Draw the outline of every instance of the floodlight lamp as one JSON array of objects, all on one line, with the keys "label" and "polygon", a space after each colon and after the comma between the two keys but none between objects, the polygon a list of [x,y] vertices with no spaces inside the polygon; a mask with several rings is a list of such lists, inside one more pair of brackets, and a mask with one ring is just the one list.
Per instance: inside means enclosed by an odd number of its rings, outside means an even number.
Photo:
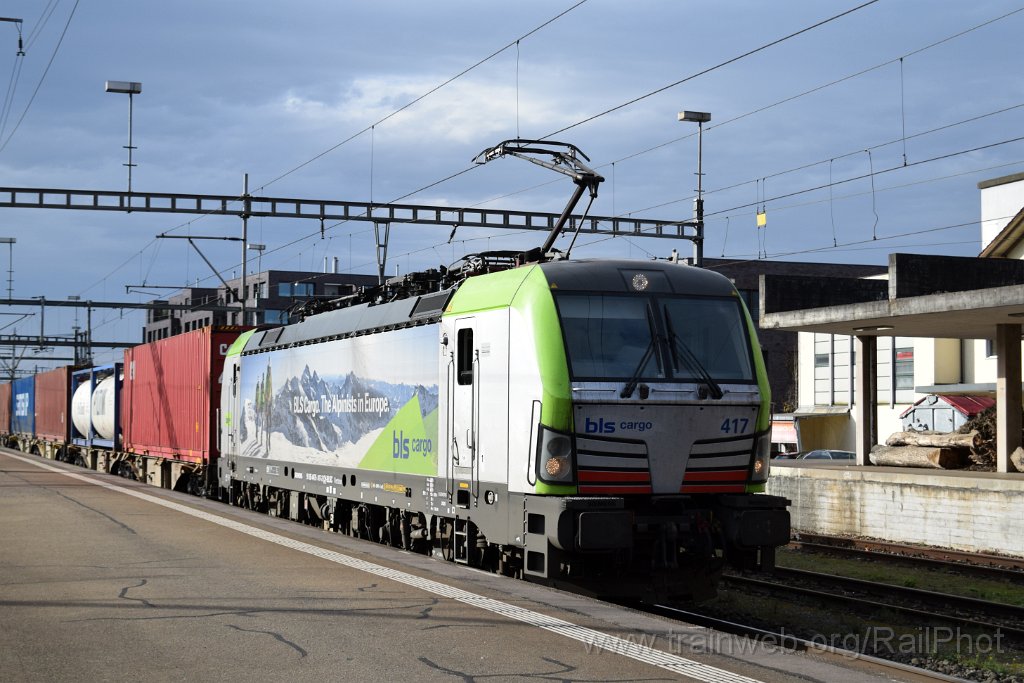
[{"label": "floodlight lamp", "polygon": [[111,81],[109,80],[105,82],[105,91],[108,92],[128,94],[132,95],[141,93],[141,82]]},{"label": "floodlight lamp", "polygon": [[696,122],[700,123],[709,122],[711,119],[711,114],[707,112],[685,111],[678,112],[678,121]]}]

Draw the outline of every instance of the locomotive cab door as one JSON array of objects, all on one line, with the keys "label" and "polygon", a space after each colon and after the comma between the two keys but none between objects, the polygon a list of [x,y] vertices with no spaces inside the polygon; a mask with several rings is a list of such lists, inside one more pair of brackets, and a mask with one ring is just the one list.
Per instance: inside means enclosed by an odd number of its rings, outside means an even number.
[{"label": "locomotive cab door", "polygon": [[[455,321],[455,344],[452,375],[449,388],[451,422],[452,428],[449,436],[450,450],[449,455],[451,463],[456,502],[468,504],[470,491],[475,488],[477,457],[479,421],[478,399],[479,393],[479,356],[473,318],[464,318]],[[460,487],[459,482],[471,485],[469,491]]]}]

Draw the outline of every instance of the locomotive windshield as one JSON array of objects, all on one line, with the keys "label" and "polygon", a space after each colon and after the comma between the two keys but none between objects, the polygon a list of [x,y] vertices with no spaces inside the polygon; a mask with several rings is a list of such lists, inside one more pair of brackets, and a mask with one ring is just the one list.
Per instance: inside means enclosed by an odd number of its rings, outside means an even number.
[{"label": "locomotive windshield", "polygon": [[753,383],[755,378],[746,324],[739,301],[733,297],[700,297],[667,295],[645,296],[609,294],[578,294],[566,292],[556,296],[571,373],[574,380],[609,381],[623,380],[694,381],[712,386],[724,382]]}]

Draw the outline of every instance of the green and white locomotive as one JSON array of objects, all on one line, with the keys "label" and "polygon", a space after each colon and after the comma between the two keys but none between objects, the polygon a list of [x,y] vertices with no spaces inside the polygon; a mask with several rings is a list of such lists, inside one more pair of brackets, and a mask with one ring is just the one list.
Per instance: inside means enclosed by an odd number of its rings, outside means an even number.
[{"label": "green and white locomotive", "polygon": [[770,399],[763,359],[748,312],[731,282],[717,273],[669,261],[531,259],[528,254],[494,253],[474,256],[457,272],[430,271],[398,278],[292,325],[244,333],[229,351],[222,380],[219,485],[232,503],[474,566],[611,597],[650,599],[702,597],[711,593],[723,564],[749,568],[770,566],[777,546],[789,543],[788,500],[763,494],[769,468]]},{"label": "green and white locomotive", "polygon": [[237,504],[319,524],[347,533],[511,574],[574,585],[597,594],[625,597],[705,595],[724,560],[745,568],[769,563],[776,546],[789,542],[787,500],[762,494],[769,469],[769,394],[762,357],[748,313],[731,282],[716,273],[670,262],[552,261],[470,276],[451,288],[383,303],[367,302],[315,315],[297,324],[244,334],[228,352],[222,386],[220,484]]}]

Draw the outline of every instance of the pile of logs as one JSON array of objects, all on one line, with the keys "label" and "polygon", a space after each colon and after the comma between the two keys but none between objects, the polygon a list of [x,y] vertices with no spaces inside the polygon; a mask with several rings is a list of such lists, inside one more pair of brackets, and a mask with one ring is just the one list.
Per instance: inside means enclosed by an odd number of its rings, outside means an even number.
[{"label": "pile of logs", "polygon": [[[996,408],[992,407],[979,414],[964,424],[959,431],[972,430],[977,431],[981,437],[979,446],[973,450],[970,457],[971,463],[970,469],[991,471],[995,469],[996,459]],[[1010,456],[1011,466],[1011,473],[1015,467],[1018,472],[1024,472],[1024,449],[1018,448]],[[1021,437],[1024,439],[1024,432]]]},{"label": "pile of logs", "polygon": [[911,467],[923,467],[947,469],[961,469],[967,464],[971,455],[980,445],[982,439],[976,430],[965,434],[926,432],[898,432],[889,436],[885,445],[877,445],[870,451],[870,461],[876,465]]},{"label": "pile of logs", "polygon": [[975,431],[979,434],[979,444],[972,452],[970,458],[971,464],[977,469],[994,470],[996,461],[996,407],[991,407],[968,420],[958,431],[962,432],[966,430]]},{"label": "pile of logs", "polygon": [[[996,408],[992,407],[971,418],[955,433],[917,432],[898,432],[891,435],[884,446],[878,445],[871,449],[870,459],[873,464],[880,465],[957,469],[963,468],[985,471],[995,471],[996,457]],[[1024,449],[1018,449],[1011,457],[1012,463],[1018,471],[1024,472]]]}]

